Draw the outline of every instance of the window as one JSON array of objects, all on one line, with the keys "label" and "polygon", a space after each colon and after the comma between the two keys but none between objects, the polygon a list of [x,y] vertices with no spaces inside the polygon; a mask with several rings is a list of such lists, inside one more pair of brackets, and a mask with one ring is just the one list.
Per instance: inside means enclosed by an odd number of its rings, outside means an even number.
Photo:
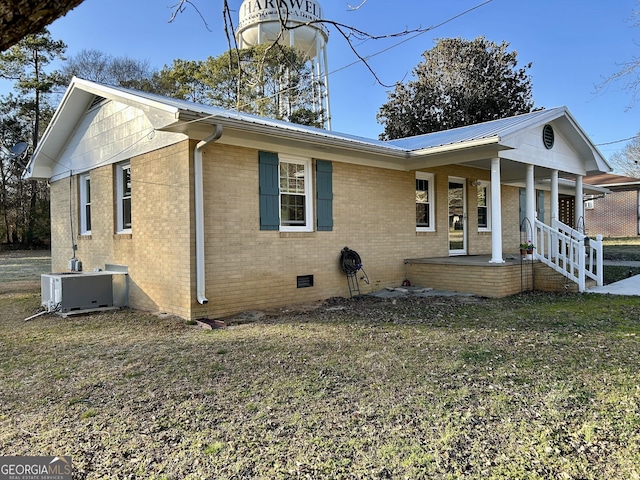
[{"label": "window", "polygon": [[130,233],[132,228],[131,205],[132,186],[131,181],[131,167],[129,162],[116,165],[117,197],[117,233]]},{"label": "window", "polygon": [[434,206],[434,201],[435,197],[433,189],[433,174],[421,172],[416,172],[416,231],[435,231]]},{"label": "window", "polygon": [[[260,194],[260,229],[265,230],[278,230],[288,232],[313,232],[312,163],[310,159],[266,152],[260,152],[259,158]],[[322,173],[318,175],[323,179],[322,186],[318,186],[318,195],[322,200],[318,205],[319,230],[332,230],[331,212],[332,206],[331,181],[331,167],[330,162],[317,161],[322,167]]]},{"label": "window", "polygon": [[90,174],[80,175],[80,234],[85,235],[91,235],[91,202],[90,179]]},{"label": "window", "polygon": [[478,221],[478,231],[491,231],[491,187],[490,182],[480,181],[477,188],[477,199]]},{"label": "window", "polygon": [[310,162],[302,160],[284,159],[280,159],[279,170],[280,212],[280,224],[282,230],[307,229],[311,217],[309,209],[310,204],[309,189]]}]

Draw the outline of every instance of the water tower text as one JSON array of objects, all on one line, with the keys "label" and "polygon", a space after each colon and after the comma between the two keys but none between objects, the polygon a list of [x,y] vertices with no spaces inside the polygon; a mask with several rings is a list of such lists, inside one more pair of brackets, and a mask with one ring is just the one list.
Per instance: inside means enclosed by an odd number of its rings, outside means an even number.
[{"label": "water tower text", "polygon": [[246,21],[249,17],[278,14],[278,7],[284,16],[288,13],[289,17],[293,16],[308,20],[317,20],[321,19],[322,13],[321,7],[315,1],[309,0],[254,0],[243,2],[242,6],[241,19]]}]

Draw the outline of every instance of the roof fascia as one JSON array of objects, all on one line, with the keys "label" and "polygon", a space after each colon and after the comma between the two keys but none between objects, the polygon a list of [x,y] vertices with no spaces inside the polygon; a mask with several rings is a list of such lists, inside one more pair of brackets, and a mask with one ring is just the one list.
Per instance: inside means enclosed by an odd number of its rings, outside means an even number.
[{"label": "roof fascia", "polygon": [[[64,94],[59,105],[53,115],[34,152],[26,166],[22,176],[26,179],[33,178],[48,178],[52,172],[52,168],[41,165],[40,157],[43,151],[50,141],[54,131],[57,130],[58,124],[61,123],[61,119],[70,108],[72,101],[72,97],[75,95],[77,78],[73,77],[71,82]],[[53,159],[49,155],[45,155],[47,161],[52,163]],[[90,104],[87,102],[84,109]],[[72,132],[72,129],[64,129]]]},{"label": "roof fascia", "polygon": [[408,152],[409,156],[412,158],[420,158],[445,154],[462,150],[471,149],[478,147],[485,147],[489,145],[494,145],[499,146],[501,139],[498,135],[490,137],[467,141],[416,150]]},{"label": "roof fascia", "polygon": [[[199,123],[219,124],[226,128],[254,134],[267,136],[286,141],[294,141],[321,146],[369,153],[386,157],[396,160],[406,160],[409,156],[409,152],[401,148],[357,137],[342,136],[329,131],[306,131],[289,128],[285,125],[272,125],[256,122],[252,122],[239,118],[219,114],[203,117],[200,122],[194,121],[192,117],[193,112],[180,112],[178,126],[185,121],[193,122],[190,127],[202,135],[205,130],[192,128]],[[176,125],[163,128],[169,131],[185,131],[182,129],[176,129]]]},{"label": "roof fascia", "polygon": [[139,108],[141,104],[147,107],[167,112],[177,117],[178,108],[163,102],[150,99],[144,96],[135,94],[118,88],[74,77],[72,80],[72,85],[89,93],[109,99],[113,100],[117,100],[128,105],[134,105]]}]

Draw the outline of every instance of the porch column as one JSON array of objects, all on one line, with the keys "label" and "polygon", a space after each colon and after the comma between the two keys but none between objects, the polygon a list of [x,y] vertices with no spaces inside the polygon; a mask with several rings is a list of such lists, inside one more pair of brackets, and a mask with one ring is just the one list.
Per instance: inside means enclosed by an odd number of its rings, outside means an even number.
[{"label": "porch column", "polygon": [[525,240],[529,240],[534,241],[535,233],[535,224],[536,210],[535,205],[536,199],[534,177],[534,165],[526,165],[526,218],[528,219],[528,223],[525,227],[525,233],[527,237]]},{"label": "porch column", "polygon": [[574,227],[578,229],[582,227],[581,233],[585,234],[584,212],[583,191],[583,176],[579,174],[576,178],[575,193],[575,223]]},{"label": "porch column", "polygon": [[550,215],[551,221],[550,225],[553,226],[553,220],[559,220],[559,197],[558,199],[559,191],[559,177],[558,170],[553,170],[551,173],[551,201],[550,206],[551,210]]},{"label": "porch column", "polygon": [[554,225],[554,221],[559,221],[559,174],[558,170],[552,170],[551,175],[551,189],[550,196],[551,194],[550,211],[550,226],[554,229],[551,238],[552,243],[549,247],[549,252],[554,261],[558,255],[558,239]]},{"label": "porch column", "polygon": [[504,263],[502,252],[502,229],[501,206],[501,163],[499,158],[493,158],[491,161],[491,219],[492,223],[491,234],[492,256],[490,263]]}]

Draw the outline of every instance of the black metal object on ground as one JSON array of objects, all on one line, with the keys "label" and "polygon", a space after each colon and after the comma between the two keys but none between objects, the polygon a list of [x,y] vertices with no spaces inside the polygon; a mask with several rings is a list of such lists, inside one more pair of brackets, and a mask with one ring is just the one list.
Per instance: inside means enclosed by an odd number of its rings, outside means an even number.
[{"label": "black metal object on ground", "polygon": [[358,253],[345,246],[341,251],[340,260],[340,267],[346,276],[350,294],[353,299],[354,293],[359,297],[361,294],[358,281],[358,272],[362,270],[362,278],[367,284],[369,283],[368,278],[362,267],[362,262]]}]

